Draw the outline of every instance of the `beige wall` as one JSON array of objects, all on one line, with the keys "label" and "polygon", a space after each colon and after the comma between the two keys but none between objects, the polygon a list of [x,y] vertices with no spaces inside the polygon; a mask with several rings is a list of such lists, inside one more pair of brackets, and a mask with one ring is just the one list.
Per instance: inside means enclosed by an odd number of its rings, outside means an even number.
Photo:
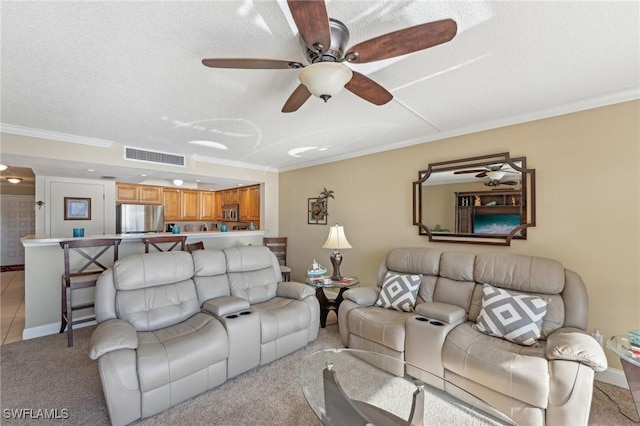
[{"label": "beige wall", "polygon": [[[441,250],[477,253],[495,251],[555,258],[582,276],[590,296],[589,331],[599,328],[606,337],[640,327],[640,102],[634,101],[538,121],[496,129],[280,174],[280,235],[289,237],[288,263],[293,269],[292,279],[304,279],[306,269],[314,258],[330,268],[329,251],[321,248],[328,234],[328,226],[308,225],[306,221],[307,198],[316,197],[325,188],[335,191],[335,199],[329,201],[329,224],[338,223],[345,226],[346,235],[353,249],[343,251],[342,274],[358,275],[366,285],[373,285],[381,259],[390,248],[402,246],[434,247]],[[527,156],[527,167],[537,169],[537,227],[529,228],[527,241],[513,241],[510,247],[475,246],[466,244],[432,243],[417,234],[417,227],[412,225],[412,183],[429,163],[507,151],[513,156]],[[618,361],[606,350],[611,366],[620,368]]]}]

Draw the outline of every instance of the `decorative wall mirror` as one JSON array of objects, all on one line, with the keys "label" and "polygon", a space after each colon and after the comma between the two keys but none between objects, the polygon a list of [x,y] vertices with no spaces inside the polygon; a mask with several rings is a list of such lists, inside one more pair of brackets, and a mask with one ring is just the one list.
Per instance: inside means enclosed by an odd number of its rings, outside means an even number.
[{"label": "decorative wall mirror", "polygon": [[429,164],[427,169],[418,172],[418,180],[413,183],[413,223],[419,227],[419,235],[426,235],[432,241],[496,245],[510,245],[512,239],[527,240],[527,228],[535,226],[535,169],[526,169],[526,157],[510,158],[509,152],[495,154]]}]

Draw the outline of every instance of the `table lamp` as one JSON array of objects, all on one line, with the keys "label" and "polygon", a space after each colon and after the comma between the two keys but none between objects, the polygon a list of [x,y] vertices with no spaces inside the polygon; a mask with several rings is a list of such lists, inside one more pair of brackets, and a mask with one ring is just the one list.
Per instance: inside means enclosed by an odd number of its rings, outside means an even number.
[{"label": "table lamp", "polygon": [[340,267],[342,260],[342,256],[338,250],[343,249],[348,249],[352,247],[347,240],[345,235],[343,226],[335,225],[330,227],[330,231],[327,239],[323,246],[323,248],[334,250],[330,258],[333,268],[333,274],[331,277],[332,280],[340,280],[343,278],[340,273]]}]

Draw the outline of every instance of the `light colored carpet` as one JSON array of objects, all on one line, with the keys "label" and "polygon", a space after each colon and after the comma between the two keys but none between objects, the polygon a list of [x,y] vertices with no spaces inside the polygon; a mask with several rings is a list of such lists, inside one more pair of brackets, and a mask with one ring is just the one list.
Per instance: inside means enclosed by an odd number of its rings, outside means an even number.
[{"label": "light colored carpet", "polygon": [[[109,421],[97,369],[97,363],[88,358],[88,341],[94,326],[77,330],[74,334],[74,347],[66,348],[66,335],[60,334],[0,346],[0,409],[0,424],[39,425],[59,424],[90,425],[108,425]],[[151,418],[139,421],[139,425],[321,425],[306,402],[299,385],[299,372],[307,356],[320,349],[342,347],[335,322],[320,330],[318,341],[297,352],[265,366],[257,368],[228,381],[219,387],[198,396]],[[633,425],[631,421],[619,414],[617,406],[596,389],[591,411],[590,425]],[[68,409],[69,418],[65,420],[18,420],[6,418],[6,410],[12,409],[58,409]],[[597,382],[622,408],[627,415],[637,418],[628,390]]]}]

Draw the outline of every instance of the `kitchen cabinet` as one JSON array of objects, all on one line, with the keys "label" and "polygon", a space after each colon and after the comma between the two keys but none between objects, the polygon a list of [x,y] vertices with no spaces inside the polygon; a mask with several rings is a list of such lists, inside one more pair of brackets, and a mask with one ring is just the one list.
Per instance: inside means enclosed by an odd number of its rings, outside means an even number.
[{"label": "kitchen cabinet", "polygon": [[116,183],[116,202],[120,204],[132,203],[137,204],[163,204],[163,187],[157,186],[122,183]]},{"label": "kitchen cabinet", "polygon": [[240,204],[240,193],[239,189],[228,189],[230,190],[226,190],[222,191],[223,195],[223,205],[230,204]]},{"label": "kitchen cabinet", "polygon": [[181,220],[181,191],[177,189],[169,188],[165,188],[163,192],[164,202],[164,218],[165,222],[170,221],[176,221]]},{"label": "kitchen cabinet", "polygon": [[254,185],[252,186],[244,187],[239,189],[240,197],[240,221],[244,222],[249,221],[255,222],[260,220],[260,185]]},{"label": "kitchen cabinet", "polygon": [[213,220],[221,221],[222,219],[222,210],[221,208],[223,204],[223,195],[222,191],[218,191],[216,192],[215,193],[215,219]]},{"label": "kitchen cabinet", "polygon": [[181,190],[181,220],[189,221],[190,220],[200,220],[201,215],[200,208],[200,195],[201,191],[193,190]]},{"label": "kitchen cabinet", "polygon": [[219,212],[221,205],[216,203],[217,193],[212,191],[200,191],[200,212],[201,210],[200,218],[201,220],[210,221],[218,220]]}]

